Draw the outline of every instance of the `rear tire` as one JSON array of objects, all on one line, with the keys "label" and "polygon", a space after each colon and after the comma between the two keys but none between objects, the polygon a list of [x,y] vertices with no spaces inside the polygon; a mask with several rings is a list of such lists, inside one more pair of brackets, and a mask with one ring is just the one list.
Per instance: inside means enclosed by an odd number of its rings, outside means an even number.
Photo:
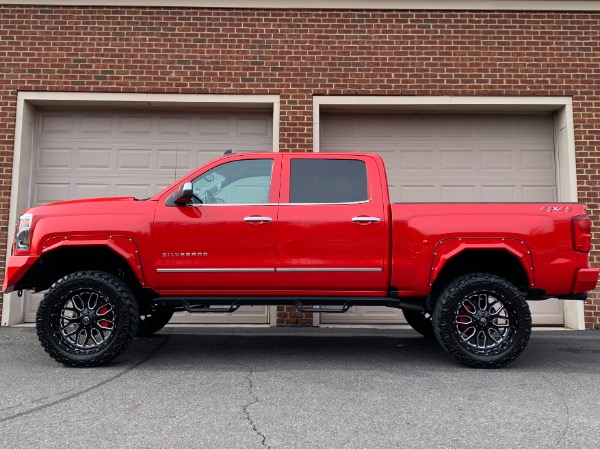
[{"label": "rear tire", "polygon": [[416,331],[424,337],[430,339],[435,338],[431,316],[427,317],[424,312],[420,312],[409,310],[403,310],[404,317],[410,326]]},{"label": "rear tire", "polygon": [[449,354],[464,364],[475,368],[494,368],[501,367],[515,360],[525,349],[531,334],[531,314],[525,299],[521,293],[513,284],[498,276],[482,273],[463,275],[451,282],[441,294],[435,306],[433,317],[433,327],[436,339]]},{"label": "rear tire", "polygon": [[44,296],[37,311],[36,324],[38,338],[44,349],[52,358],[66,366],[78,367],[103,365],[121,354],[133,340],[139,323],[139,315],[138,304],[128,286],[120,279],[110,274],[96,271],[81,271],[67,275],[51,286]]}]

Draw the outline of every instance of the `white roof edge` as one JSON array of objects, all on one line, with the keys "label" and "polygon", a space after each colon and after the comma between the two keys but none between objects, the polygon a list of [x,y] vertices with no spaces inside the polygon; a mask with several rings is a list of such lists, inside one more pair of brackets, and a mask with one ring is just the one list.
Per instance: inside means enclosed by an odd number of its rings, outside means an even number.
[{"label": "white roof edge", "polygon": [[482,10],[501,11],[507,10],[518,11],[600,11],[600,1],[594,0],[531,0],[527,1],[517,0],[458,0],[454,1],[440,0],[285,0],[137,0],[35,0],[30,1],[16,0],[0,0],[0,7],[4,5],[72,6],[152,7],[191,7],[265,9],[346,9],[373,10]]}]

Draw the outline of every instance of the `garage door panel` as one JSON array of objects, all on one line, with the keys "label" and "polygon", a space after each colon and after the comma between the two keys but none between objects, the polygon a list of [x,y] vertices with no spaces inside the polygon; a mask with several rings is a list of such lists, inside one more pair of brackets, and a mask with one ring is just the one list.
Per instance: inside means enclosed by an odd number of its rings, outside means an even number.
[{"label": "garage door panel", "polygon": [[527,202],[552,202],[556,201],[556,189],[554,185],[540,186],[541,185],[530,186],[524,185],[526,186],[522,186],[522,201]]},{"label": "garage door panel", "polygon": [[131,136],[135,135],[137,139],[144,136],[148,137],[156,133],[156,129],[153,125],[154,117],[147,115],[135,114],[137,115],[125,115],[117,117],[118,134],[125,136]]},{"label": "garage door panel", "polygon": [[431,120],[423,120],[422,118],[404,117],[402,120],[398,121],[397,129],[399,129],[400,133],[399,137],[404,139],[414,137],[417,142],[426,140],[426,138],[433,138],[434,134],[434,127]]},{"label": "garage door panel", "polygon": [[395,167],[395,171],[400,175],[404,173],[417,172],[425,173],[434,172],[435,161],[434,160],[434,151],[425,149],[419,149],[417,150],[405,150],[400,153],[399,166]]},{"label": "garage door panel", "polygon": [[37,206],[58,201],[65,198],[72,198],[71,193],[71,183],[45,182],[38,180],[33,187],[32,198],[32,205]]},{"label": "garage door panel", "polygon": [[[405,202],[403,203],[412,202],[433,202],[437,196],[436,191],[436,186],[432,185],[401,185],[399,189],[399,202]],[[390,188],[394,187],[396,192],[398,189],[396,187],[396,182],[394,185],[390,185]]]},{"label": "garage door panel", "polygon": [[516,168],[516,156],[515,151],[509,150],[490,150],[486,151],[482,151],[480,155],[480,171],[483,173],[514,172]]},{"label": "garage door panel", "polygon": [[138,171],[141,170],[150,171],[153,166],[153,151],[149,149],[127,149],[121,148],[117,150],[117,170],[123,171],[132,170]]},{"label": "garage door panel", "polygon": [[[552,117],[545,115],[422,115],[416,116],[400,115],[326,115],[321,118],[321,151],[371,151],[382,155],[386,164],[392,202],[537,202],[556,201],[556,171]],[[535,304],[534,323],[539,324],[559,324],[563,322],[562,306],[556,299]],[[366,310],[333,318],[324,315],[323,322],[364,323],[369,321],[370,311]],[[391,138],[389,128],[394,130]]]},{"label": "garage door panel", "polygon": [[50,147],[46,146],[39,149],[39,156],[36,161],[36,169],[41,170],[54,170],[63,172],[66,169],[72,168],[73,162],[73,155],[72,148],[62,147]]},{"label": "garage door panel", "polygon": [[510,186],[502,185],[482,185],[481,188],[481,202],[515,202],[520,196],[517,191],[517,187],[509,185]]},{"label": "garage door panel", "polygon": [[555,179],[555,162],[554,155],[550,154],[542,149],[534,150],[529,149],[520,151],[521,172],[528,173],[533,171],[538,172],[540,175],[545,174],[548,179]]},{"label": "garage door panel", "polygon": [[48,113],[38,119],[38,123],[42,133],[47,136],[58,135],[70,135],[74,133],[75,129],[75,116],[70,114],[62,113]]},{"label": "garage door panel", "polygon": [[172,138],[175,136],[179,138],[192,137],[197,131],[196,127],[192,118],[185,116],[170,116],[168,117],[162,116],[157,118],[157,134],[163,138],[167,137]]},{"label": "garage door panel", "polygon": [[71,154],[73,154],[75,159],[74,166],[80,170],[87,171],[100,170],[106,172],[114,168],[113,154],[110,148],[102,147],[91,148],[87,147],[82,147],[77,151],[70,150]]},{"label": "garage door panel", "polygon": [[[187,113],[163,111],[114,112],[106,110],[84,111],[79,110],[61,111],[41,109],[37,113],[35,131],[31,204],[35,206],[68,199],[115,196],[151,197],[197,167],[221,156],[225,150],[232,149],[241,152],[272,151],[272,111],[239,111],[225,112],[191,111]],[[174,321],[213,323],[268,323],[268,307],[246,308],[237,314],[205,315],[176,315]],[[26,295],[26,321],[33,321],[40,296]]]},{"label": "garage door panel", "polygon": [[475,185],[440,185],[441,197],[441,202],[472,202],[477,201],[477,194]]},{"label": "garage door panel", "polygon": [[469,174],[475,170],[476,159],[475,159],[473,151],[465,150],[442,150],[439,157],[440,161],[440,172],[451,172],[455,174],[460,174],[456,172],[461,172],[464,174]]}]

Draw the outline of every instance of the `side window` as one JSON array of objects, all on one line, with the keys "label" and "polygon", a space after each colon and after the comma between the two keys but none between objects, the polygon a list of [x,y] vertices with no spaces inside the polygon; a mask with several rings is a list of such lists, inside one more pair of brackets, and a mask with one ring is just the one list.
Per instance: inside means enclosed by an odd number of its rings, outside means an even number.
[{"label": "side window", "polygon": [[235,161],[222,164],[201,175],[192,181],[194,196],[205,204],[262,204],[268,202],[273,162],[273,159],[256,159]]},{"label": "side window", "polygon": [[368,200],[366,164],[362,161],[358,160],[326,159],[291,159],[290,203],[347,203],[364,201]]}]

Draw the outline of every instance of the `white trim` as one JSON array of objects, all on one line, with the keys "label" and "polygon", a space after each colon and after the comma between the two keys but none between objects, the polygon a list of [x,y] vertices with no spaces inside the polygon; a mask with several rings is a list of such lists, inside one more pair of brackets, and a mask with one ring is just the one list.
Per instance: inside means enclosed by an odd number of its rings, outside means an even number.
[{"label": "white trim", "polygon": [[[27,92],[18,92],[17,99],[10,208],[9,213],[7,252],[6,262],[10,256],[14,227],[19,213],[29,206],[31,171],[33,129],[36,106],[63,107],[95,107],[161,109],[223,108],[266,109],[273,109],[273,152],[279,152],[279,143],[280,97],[276,95],[225,95],[180,94],[110,93],[58,92]],[[2,320],[0,325],[5,326],[23,322],[25,313],[23,298],[18,298],[16,292],[3,295]],[[276,317],[276,313],[269,316]]]},{"label": "white trim", "polygon": [[[465,97],[453,96],[316,96],[313,99],[313,151],[320,152],[320,116],[323,110],[338,112],[377,112],[404,113],[408,112],[451,113],[540,113],[553,114],[555,118],[555,148],[557,164],[557,186],[558,200],[565,202],[578,202],[573,110],[571,97],[495,97],[471,96]],[[565,327],[576,329],[585,329],[583,301],[563,301]]]},{"label": "white trim", "polygon": [[534,11],[595,11],[600,10],[600,2],[593,0],[537,0],[533,1],[513,0],[458,0],[454,1],[442,0],[372,0],[368,1],[360,0],[206,0],[58,0],[4,0],[2,4],[53,6],[113,6],[120,7],[124,6],[151,7],[231,8],[260,9],[343,9],[378,10],[490,10],[494,11],[511,10]]}]

